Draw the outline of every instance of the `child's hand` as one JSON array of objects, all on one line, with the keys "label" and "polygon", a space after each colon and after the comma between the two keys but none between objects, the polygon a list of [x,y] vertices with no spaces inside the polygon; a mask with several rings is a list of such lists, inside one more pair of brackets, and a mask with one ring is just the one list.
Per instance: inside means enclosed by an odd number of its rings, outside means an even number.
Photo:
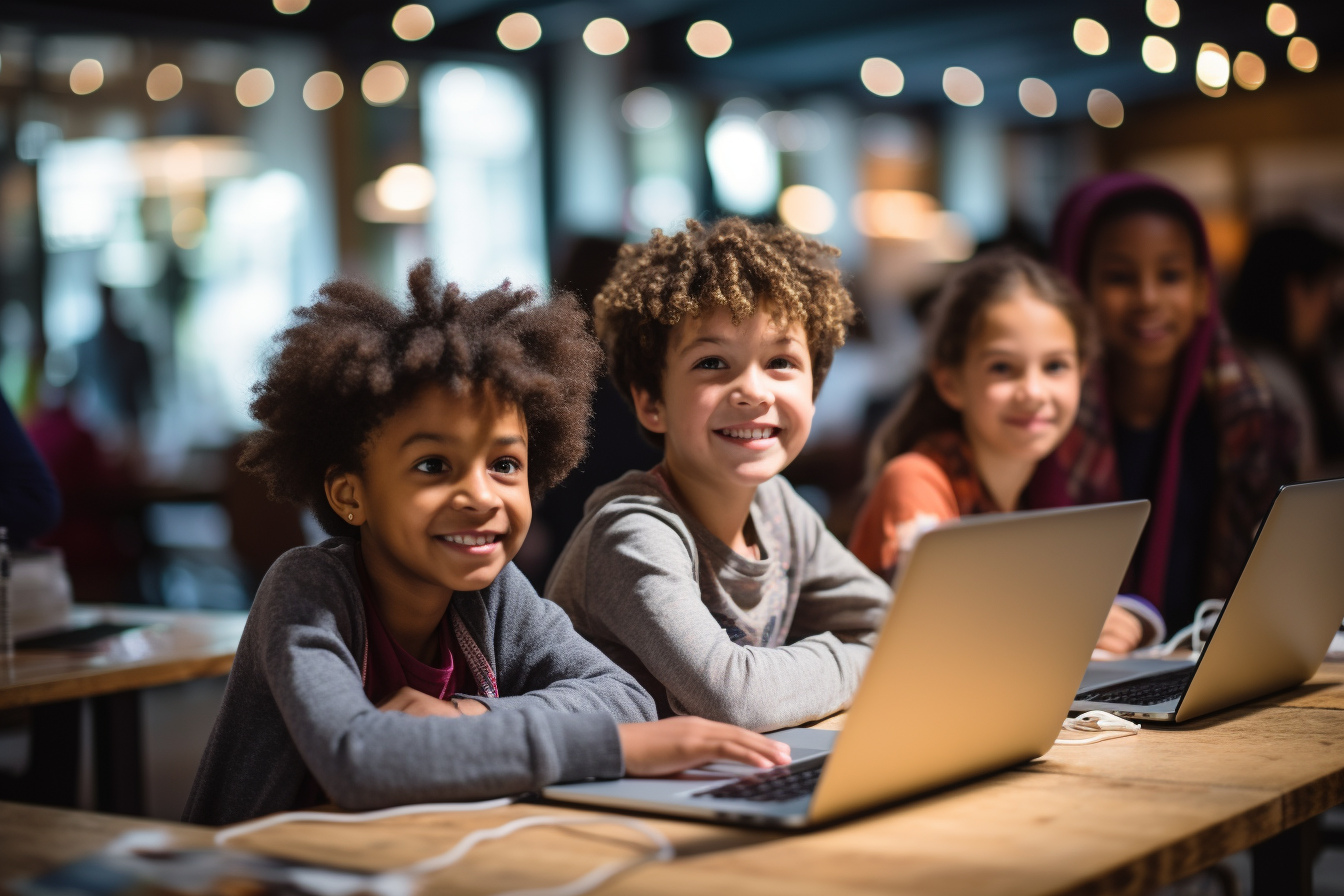
[{"label": "child's hand", "polygon": [[786,745],[745,729],[696,717],[675,717],[654,722],[622,724],[618,726],[627,775],[641,777],[652,777],[668,775],[716,761],[732,761],[763,768],[786,764],[790,761],[790,748]]},{"label": "child's hand", "polygon": [[416,717],[438,716],[449,717],[457,717],[467,715],[481,715],[488,711],[488,707],[474,700],[440,700],[409,687],[403,687],[377,707],[381,712],[398,711]]},{"label": "child's hand", "polygon": [[1143,624],[1134,614],[1121,607],[1112,605],[1097,644],[1098,648],[1117,654],[1126,654],[1138,647],[1143,637]]}]

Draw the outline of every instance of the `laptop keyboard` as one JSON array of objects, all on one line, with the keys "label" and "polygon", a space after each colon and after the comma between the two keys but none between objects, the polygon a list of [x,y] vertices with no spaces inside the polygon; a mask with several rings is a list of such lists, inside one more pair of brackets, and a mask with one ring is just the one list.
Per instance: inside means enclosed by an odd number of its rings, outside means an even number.
[{"label": "laptop keyboard", "polygon": [[789,800],[811,794],[820,778],[822,767],[818,765],[811,768],[801,769],[777,768],[739,778],[713,789],[700,792],[695,796],[725,799],[742,799],[760,802],[776,802]]},{"label": "laptop keyboard", "polygon": [[1146,678],[1078,693],[1074,699],[1080,701],[1109,703],[1142,706],[1155,705],[1179,698],[1183,695],[1194,675],[1194,668],[1186,668]]}]

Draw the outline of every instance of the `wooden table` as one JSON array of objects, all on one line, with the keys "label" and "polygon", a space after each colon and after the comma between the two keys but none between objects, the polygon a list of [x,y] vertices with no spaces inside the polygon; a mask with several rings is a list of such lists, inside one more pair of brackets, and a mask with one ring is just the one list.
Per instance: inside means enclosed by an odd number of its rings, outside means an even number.
[{"label": "wooden table", "polygon": [[[808,834],[780,834],[689,822],[650,820],[677,845],[678,857],[669,865],[646,865],[607,884],[599,893],[668,894],[734,892],[745,896],[811,894],[1140,894],[1209,866],[1230,853],[1257,846],[1258,877],[1277,858],[1275,889],[1258,879],[1259,892],[1301,892],[1301,883],[1282,876],[1295,859],[1293,833],[1309,818],[1344,799],[1344,665],[1329,665],[1304,687],[1175,728],[1147,727],[1137,736],[1080,747],[1057,747],[1033,763]],[[234,841],[235,845],[279,856],[356,869],[381,871],[449,849],[465,833],[531,814],[583,815],[583,810],[524,803],[488,812],[404,818],[352,827],[298,823]],[[535,829],[478,848],[459,865],[432,880],[427,893],[484,893],[561,883],[605,862],[648,849],[636,834],[619,828]],[[0,868],[34,872],[73,857],[144,821],[0,804]],[[207,828],[172,826],[185,845],[208,843]],[[1282,846],[1277,857],[1265,849]]]},{"label": "wooden table", "polygon": [[81,699],[92,698],[96,795],[98,808],[138,815],[142,804],[139,689],[228,674],[247,615],[241,612],[187,611],[138,606],[92,605],[74,607],[69,623],[80,628],[100,623],[132,625],[137,627],[81,650],[18,649],[12,662],[0,659],[0,711],[30,706],[32,736],[28,774],[12,787],[22,799],[71,806],[76,802]]}]

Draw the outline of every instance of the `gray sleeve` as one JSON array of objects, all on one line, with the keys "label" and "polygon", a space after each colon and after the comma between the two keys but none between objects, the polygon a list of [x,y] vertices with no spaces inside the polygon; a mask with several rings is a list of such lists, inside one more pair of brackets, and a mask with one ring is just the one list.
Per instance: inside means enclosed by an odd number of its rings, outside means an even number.
[{"label": "gray sleeve", "polygon": [[409,802],[476,800],[532,790],[557,781],[620,776],[624,770],[615,720],[608,712],[560,713],[531,706],[464,718],[416,718],[397,712],[379,712],[364,695],[358,665],[340,632],[352,629],[344,601],[316,597],[348,590],[335,559],[324,557],[324,562],[273,568],[260,589],[252,612],[261,614],[265,631],[262,664],[269,688],[300,755],[328,796],[345,809],[367,809]]},{"label": "gray sleeve", "polygon": [[870,652],[825,633],[785,647],[765,648],[734,644],[702,602],[685,531],[653,511],[630,508],[595,520],[587,561],[587,606],[621,643],[625,644],[665,687],[672,710],[763,731],[784,728],[826,716],[849,705],[863,668],[855,651]]},{"label": "gray sleeve", "polygon": [[788,510],[796,525],[795,531],[803,531],[805,554],[799,600],[791,629],[791,636],[800,638],[825,632],[835,634],[864,666],[890,605],[892,592],[891,586],[870,570],[828,530],[820,516],[790,489],[786,497]]},{"label": "gray sleeve", "polygon": [[511,564],[505,567],[494,587],[503,589],[509,596],[503,599],[495,632],[495,657],[508,658],[497,671],[501,696],[484,702],[494,710],[530,708],[570,713],[608,712],[620,723],[657,720],[654,701],[634,679],[575,631],[571,622],[559,605],[538,596],[524,575]]}]

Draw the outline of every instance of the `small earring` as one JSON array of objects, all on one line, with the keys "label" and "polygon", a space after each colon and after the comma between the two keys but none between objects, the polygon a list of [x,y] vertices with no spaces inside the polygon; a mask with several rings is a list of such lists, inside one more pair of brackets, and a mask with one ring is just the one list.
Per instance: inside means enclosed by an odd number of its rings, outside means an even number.
[{"label": "small earring", "polygon": [[348,513],[347,517],[351,522],[353,519],[353,513]]}]

